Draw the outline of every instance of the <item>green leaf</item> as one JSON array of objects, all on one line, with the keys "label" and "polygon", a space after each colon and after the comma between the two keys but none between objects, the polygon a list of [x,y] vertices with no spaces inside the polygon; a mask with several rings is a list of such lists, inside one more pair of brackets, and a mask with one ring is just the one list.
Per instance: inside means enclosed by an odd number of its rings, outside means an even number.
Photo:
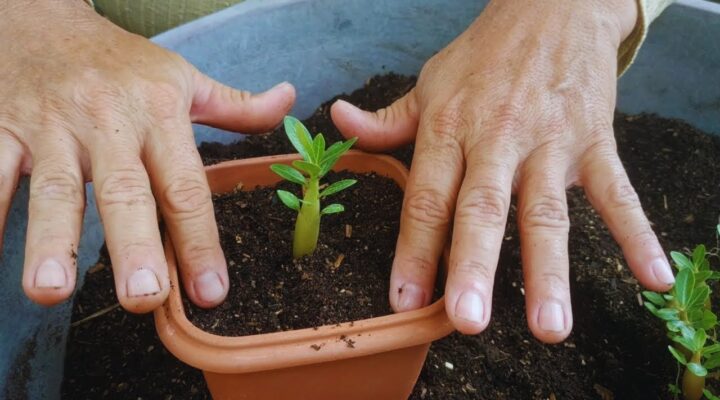
[{"label": "green leaf", "polygon": [[676,396],[679,396],[681,393],[681,391],[677,385],[673,384],[668,384],[668,389],[670,393]]},{"label": "green leaf", "polygon": [[702,316],[701,318],[693,319],[692,322],[694,328],[699,329],[711,330],[716,326],[718,322],[717,317],[713,312],[707,309],[703,309]]},{"label": "green leaf", "polygon": [[690,338],[683,337],[677,336],[675,336],[671,338],[674,342],[678,343],[684,347],[689,351],[694,353],[694,352],[699,349],[694,348],[694,341]]},{"label": "green leaf", "polygon": [[327,187],[320,193],[320,197],[323,198],[333,194],[337,193],[350,187],[354,185],[358,181],[353,179],[346,179],[334,183]]},{"label": "green leaf", "polygon": [[316,165],[312,163],[302,160],[296,160],[292,162],[293,166],[298,169],[305,172],[312,177],[317,178],[320,172],[320,168]]},{"label": "green leaf", "polygon": [[329,147],[326,151],[321,163],[322,165],[326,162],[331,162],[330,169],[340,157],[352,147],[357,140],[357,138],[353,138],[343,142],[339,142],[335,143]]},{"label": "green leaf", "polygon": [[679,319],[679,313],[677,309],[667,308],[663,308],[658,310],[656,316],[664,320],[669,321],[674,321]]},{"label": "green leaf", "polygon": [[714,343],[714,344],[704,347],[702,351],[704,356],[708,356],[715,353],[720,351],[720,343]]},{"label": "green leaf", "polygon": [[686,327],[686,325],[684,321],[676,320],[674,321],[667,321],[666,324],[667,330],[671,332],[680,332],[681,330],[682,329]]},{"label": "green leaf", "polygon": [[284,164],[273,164],[270,168],[273,172],[285,179],[291,182],[303,185],[305,184],[305,178],[300,172],[289,166]]},{"label": "green leaf", "polygon": [[694,286],[694,279],[693,272],[691,268],[684,268],[679,271],[676,277],[676,281],[674,287],[673,286],[675,296],[679,306],[684,309],[688,307],[689,299],[691,298]]},{"label": "green leaf", "polygon": [[321,215],[333,214],[336,213],[343,212],[344,210],[344,206],[340,204],[334,203],[336,204],[331,204],[326,207],[321,211]]},{"label": "green leaf", "polygon": [[718,271],[713,271],[711,276],[707,279],[710,280],[720,280],[720,272]]},{"label": "green leaf", "polygon": [[297,119],[291,116],[286,116],[284,119],[284,126],[287,137],[298,152],[306,161],[313,161],[314,151],[312,144],[312,140],[309,133],[303,124]]},{"label": "green leaf", "polygon": [[706,283],[704,282],[709,279],[713,274],[713,272],[708,270],[703,270],[701,266],[699,271],[695,273],[695,286],[697,287],[702,285]]},{"label": "green leaf", "polygon": [[702,329],[698,329],[695,333],[693,340],[694,346],[694,348],[698,350],[702,349],[705,345],[707,338],[706,331]]},{"label": "green leaf", "polygon": [[642,294],[646,299],[652,303],[657,306],[662,307],[666,304],[666,302],[662,295],[658,293],[649,291],[643,291]]},{"label": "green leaf", "polygon": [[670,352],[674,357],[680,364],[685,365],[687,364],[687,361],[684,355],[676,350],[673,346],[668,346],[668,349]]},{"label": "green leaf", "polygon": [[707,358],[703,364],[706,368],[710,370],[713,369],[717,368],[720,364],[720,353],[715,353],[711,355],[711,356]]},{"label": "green leaf", "polygon": [[277,190],[277,194],[280,199],[287,207],[296,211],[299,211],[300,207],[300,202],[298,198],[293,194],[287,191],[281,190]]},{"label": "green leaf", "polygon": [[706,301],[710,294],[710,288],[706,285],[704,285],[699,287],[695,287],[689,300],[687,306],[690,310],[698,307],[703,307]]},{"label": "green leaf", "polygon": [[697,267],[699,271],[703,271],[703,272],[711,270],[710,269],[710,264],[707,258],[706,258],[699,263]]},{"label": "green leaf", "polygon": [[682,270],[687,268],[692,269],[693,265],[689,258],[680,252],[672,251],[670,254],[678,269],[678,270]]},{"label": "green leaf", "polygon": [[707,375],[707,369],[701,365],[697,363],[691,362],[686,365],[687,368],[690,372],[699,377],[703,377]]},{"label": "green leaf", "polygon": [[696,246],[692,254],[692,260],[693,264],[697,266],[701,264],[705,259],[706,253],[706,249],[704,245],[700,244],[700,245]]},{"label": "green leaf", "polygon": [[707,389],[703,389],[703,393],[708,400],[720,400],[720,397],[718,397],[713,394]]},{"label": "green leaf", "polygon": [[316,161],[321,160],[323,159],[325,151],[325,141],[324,136],[320,133],[318,133],[315,137],[313,143],[315,158]]}]

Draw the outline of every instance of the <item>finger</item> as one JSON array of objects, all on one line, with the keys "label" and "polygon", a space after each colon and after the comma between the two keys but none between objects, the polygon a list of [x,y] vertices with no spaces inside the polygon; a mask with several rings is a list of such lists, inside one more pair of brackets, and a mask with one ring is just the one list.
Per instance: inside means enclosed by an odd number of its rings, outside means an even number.
[{"label": "finger", "polygon": [[13,196],[18,183],[20,167],[23,153],[22,147],[15,139],[10,136],[0,132],[0,254],[2,254],[4,232],[7,219]]},{"label": "finger", "polygon": [[565,178],[567,169],[567,163],[562,155],[540,149],[537,153],[528,158],[523,164],[518,203],[518,223],[520,232],[522,261],[524,274],[527,319],[530,329],[539,340],[548,343],[559,343],[568,336],[572,327],[572,316],[569,285],[569,267],[568,244],[569,220],[567,207]]},{"label": "finger", "polygon": [[339,100],[331,106],[331,118],[341,133],[346,137],[358,137],[357,147],[372,151],[386,150],[399,147],[412,142],[415,138],[418,126],[419,110],[415,88],[396,101],[390,106],[373,112],[364,111],[345,101]]},{"label": "finger", "polygon": [[148,312],[161,305],[169,291],[169,279],[158,227],[155,203],[146,171],[139,157],[140,147],[135,133],[120,132],[107,139],[104,144],[96,143],[90,148],[90,152],[97,205],[104,224],[107,245],[112,262],[117,295],[122,306],[129,311],[139,313]]},{"label": "finger", "polygon": [[276,127],[293,106],[295,99],[295,90],[293,86],[286,82],[281,83],[267,91],[259,94],[238,90],[222,84],[195,70],[194,80],[195,84],[194,96],[190,113],[192,121],[223,129],[248,133],[261,133],[270,131]]},{"label": "finger", "polygon": [[64,132],[51,130],[43,134],[43,139],[32,146],[33,169],[31,178],[23,282],[23,288],[28,297],[37,303],[49,306],[61,302],[70,296],[75,286],[77,249],[80,237],[85,202],[84,181],[79,160],[79,146],[72,136]]},{"label": "finger", "polygon": [[460,144],[457,138],[465,134],[467,126],[461,118],[449,117],[444,113],[427,113],[428,117],[421,118],[420,131],[416,145],[414,160],[408,180],[402,208],[400,230],[391,276],[390,289],[390,304],[396,312],[408,311],[419,308],[429,303],[434,285],[438,261],[446,240],[464,164]]},{"label": "finger", "polygon": [[173,241],[179,264],[185,290],[193,302],[202,307],[212,307],[224,300],[229,288],[226,263],[219,241],[218,231],[215,221],[211,196],[203,166],[196,149],[191,124],[178,122],[176,127],[168,126],[153,134],[149,147],[148,168],[164,219]]},{"label": "finger", "polygon": [[598,211],[609,228],[613,236],[621,247],[630,268],[641,284],[652,290],[663,291],[670,289],[675,280],[664,252],[643,211],[638,197],[631,184],[613,145],[594,146],[586,155],[581,173],[581,177],[587,196],[591,203]]},{"label": "finger", "polygon": [[481,150],[473,150],[468,155],[466,174],[458,198],[453,229],[453,242],[451,250],[446,288],[446,310],[456,329],[465,334],[475,334],[485,329],[490,319],[494,275],[496,270],[510,202],[512,183],[517,157],[515,153],[499,142],[482,146]]}]

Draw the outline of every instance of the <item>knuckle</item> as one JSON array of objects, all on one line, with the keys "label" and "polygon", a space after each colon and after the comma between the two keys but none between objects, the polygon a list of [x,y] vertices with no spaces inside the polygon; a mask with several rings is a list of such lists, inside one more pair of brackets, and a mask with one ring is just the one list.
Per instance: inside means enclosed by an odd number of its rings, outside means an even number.
[{"label": "knuckle", "polygon": [[476,225],[485,226],[492,229],[502,229],[504,225],[508,206],[507,197],[506,193],[499,184],[491,183],[484,185],[474,186],[469,189],[461,199],[458,204],[458,209],[456,213],[456,217],[459,221]]},{"label": "knuckle", "polygon": [[565,231],[569,231],[569,220],[566,202],[555,196],[548,194],[543,194],[531,204],[530,203],[521,217],[521,225],[526,229],[544,229]]},{"label": "knuckle", "polygon": [[521,127],[524,117],[524,107],[517,101],[512,100],[502,103],[496,107],[491,119],[490,130],[494,136],[515,138],[524,131]]},{"label": "knuckle", "polygon": [[403,207],[406,217],[410,220],[433,228],[447,226],[451,215],[451,207],[446,197],[437,190],[432,188],[424,188],[415,191],[407,196]]},{"label": "knuckle", "polygon": [[163,192],[163,199],[167,207],[169,212],[176,214],[194,213],[198,211],[207,211],[208,207],[211,203],[211,195],[209,190],[205,184],[200,180],[196,179],[180,177],[181,178],[171,179],[171,182]]},{"label": "knuckle", "polygon": [[627,180],[618,178],[613,180],[610,184],[607,190],[607,197],[610,207],[618,210],[629,211],[637,210],[641,208],[639,198],[635,190]]},{"label": "knuckle", "polygon": [[193,240],[186,242],[181,246],[178,246],[180,253],[180,257],[183,264],[195,267],[208,267],[210,263],[216,259],[219,252],[219,249],[211,243],[205,238],[198,238],[198,240]]},{"label": "knuckle", "polygon": [[564,292],[569,291],[569,284],[568,280],[565,276],[565,274],[560,271],[548,270],[550,271],[544,271],[540,273],[539,278],[540,284],[548,291],[554,293],[560,293]]},{"label": "knuckle", "polygon": [[591,159],[596,159],[603,160],[606,164],[614,161],[617,155],[617,146],[613,136],[601,135],[593,135],[590,139],[589,143],[584,153],[584,157]]},{"label": "knuckle", "polygon": [[640,231],[628,234],[627,238],[630,242],[631,248],[652,248],[657,246],[657,237],[653,231],[648,227],[645,228],[640,230]]},{"label": "knuckle", "polygon": [[611,119],[601,118],[595,118],[591,119],[586,129],[587,133],[589,137],[597,140],[606,142],[614,137],[614,131]]},{"label": "knuckle", "polygon": [[98,189],[98,202],[101,207],[125,206],[125,207],[154,205],[154,199],[149,189],[143,172],[138,168],[128,168],[110,172],[100,183]]},{"label": "knuckle", "polygon": [[89,81],[75,85],[72,90],[72,94],[68,99],[80,112],[88,115],[92,118],[102,122],[110,122],[117,111],[122,108],[122,104],[127,97],[127,93],[120,87],[112,84],[99,81],[95,78],[91,78]]},{"label": "knuckle", "polygon": [[433,270],[436,266],[437,262],[431,262],[427,257],[415,255],[409,255],[400,259],[400,264],[413,267],[413,269],[423,271],[429,271]]},{"label": "knuckle", "polygon": [[113,257],[113,263],[118,263],[122,260],[128,259],[127,255],[136,255],[157,253],[160,246],[154,238],[141,238],[137,237],[129,241],[122,243],[118,246],[118,252],[115,254],[122,255],[119,257]]},{"label": "knuckle", "polygon": [[30,200],[41,202],[52,201],[65,203],[74,206],[75,209],[81,209],[84,205],[84,193],[79,179],[70,172],[61,168],[53,168],[53,169],[33,175],[31,179]]},{"label": "knuckle", "polygon": [[486,282],[492,282],[494,273],[493,269],[487,264],[477,260],[464,260],[455,262],[451,267],[451,270],[456,274],[472,278],[473,279]]},{"label": "knuckle", "polygon": [[555,143],[565,137],[571,129],[569,125],[567,117],[564,113],[553,111],[548,111],[543,117],[539,124],[537,131],[539,136],[539,144],[543,144],[551,142]]},{"label": "knuckle", "polygon": [[[461,141],[461,134],[469,130],[470,125],[468,119],[469,117],[467,112],[457,105],[447,105],[431,115],[430,120],[430,129],[436,139],[443,143],[449,144],[455,147],[460,147]],[[462,103],[462,100],[452,100],[451,103]]]},{"label": "knuckle", "polygon": [[178,87],[172,84],[165,82],[154,82],[146,86],[146,96],[148,96],[148,106],[150,114],[161,120],[170,119],[175,118],[180,115],[182,111],[184,95]]}]

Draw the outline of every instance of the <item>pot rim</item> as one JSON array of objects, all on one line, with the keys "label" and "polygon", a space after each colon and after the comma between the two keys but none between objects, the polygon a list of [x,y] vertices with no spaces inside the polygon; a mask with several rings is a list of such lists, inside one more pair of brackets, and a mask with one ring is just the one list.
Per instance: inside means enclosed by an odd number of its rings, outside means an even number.
[{"label": "pot rim", "polygon": [[[170,293],[164,304],[155,311],[156,328],[160,338],[168,350],[181,360],[194,367],[213,372],[224,373],[242,373],[289,367],[371,355],[376,353],[425,344],[445,336],[454,330],[445,312],[444,297],[421,309],[407,312],[319,327],[244,336],[220,336],[204,331],[190,322],[185,315],[180,293],[176,259],[172,242],[167,234],[164,242],[171,283]],[[334,170],[346,169],[349,162],[359,163],[360,167],[353,170],[360,172],[374,170],[370,163],[376,163],[389,173],[378,172],[395,180],[403,189],[408,175],[407,169],[400,162],[389,156],[372,154],[354,150],[345,154]],[[289,162],[298,159],[298,155],[276,155],[223,162],[205,168],[208,173],[238,169],[254,165],[267,165],[278,162]],[[352,347],[344,339],[353,339]]]}]

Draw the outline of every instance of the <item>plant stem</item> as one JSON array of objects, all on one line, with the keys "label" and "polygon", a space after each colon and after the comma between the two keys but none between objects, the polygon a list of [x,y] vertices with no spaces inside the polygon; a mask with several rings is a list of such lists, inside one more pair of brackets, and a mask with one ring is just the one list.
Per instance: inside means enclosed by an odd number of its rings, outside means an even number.
[{"label": "plant stem", "polygon": [[[683,396],[685,400],[700,400],[703,395],[703,390],[705,387],[705,377],[701,377],[696,375],[686,368],[684,373],[682,386]],[[702,353],[701,352],[697,352],[692,355],[690,362],[701,364]]]},{"label": "plant stem", "polygon": [[295,226],[293,245],[293,258],[299,258],[313,253],[316,247],[319,233],[320,217],[319,186],[319,180],[315,177],[311,177],[308,181],[300,211]]}]

